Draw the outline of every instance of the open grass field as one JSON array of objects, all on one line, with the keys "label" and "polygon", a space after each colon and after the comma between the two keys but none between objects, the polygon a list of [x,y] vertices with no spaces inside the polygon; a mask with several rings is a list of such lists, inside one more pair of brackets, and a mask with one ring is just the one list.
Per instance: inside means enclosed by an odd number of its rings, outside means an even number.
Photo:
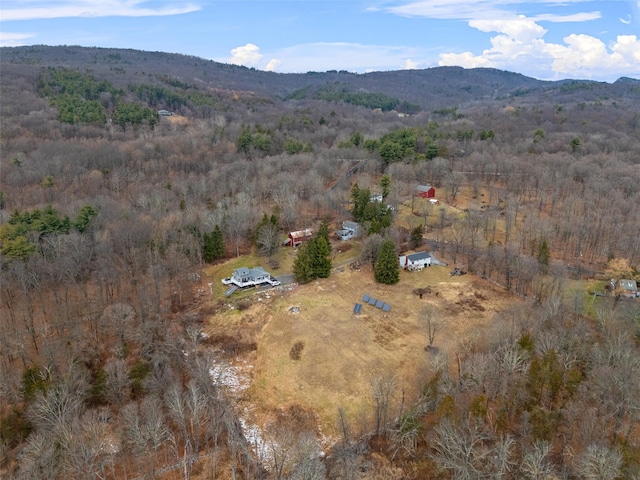
[{"label": "open grass field", "polygon": [[[206,332],[214,337],[241,336],[245,342],[255,341],[255,348],[236,357],[235,361],[244,365],[251,374],[251,384],[244,392],[242,401],[254,415],[253,421],[259,425],[266,424],[281,412],[292,409],[312,413],[317,420],[319,430],[328,438],[336,437],[337,413],[341,407],[351,419],[371,415],[373,401],[371,384],[373,379],[393,375],[399,388],[404,388],[407,401],[416,398],[432,354],[424,348],[428,345],[425,325],[420,319],[422,310],[427,307],[434,309],[444,323],[434,342],[435,348],[446,354],[467,336],[488,326],[494,313],[517,301],[511,294],[489,283],[470,275],[450,277],[451,268],[434,266],[419,272],[401,272],[400,283],[391,286],[376,284],[369,268],[357,271],[345,266],[336,269],[329,278],[290,288],[271,290],[268,295],[243,292],[252,304],[242,310],[223,308],[211,316]],[[365,304],[360,315],[353,314],[354,302],[360,302],[365,293],[380,299],[391,305],[390,313]],[[229,269],[237,268],[234,261],[209,269],[209,274],[218,280]],[[414,293],[415,288],[428,288],[432,291],[421,298]]]}]

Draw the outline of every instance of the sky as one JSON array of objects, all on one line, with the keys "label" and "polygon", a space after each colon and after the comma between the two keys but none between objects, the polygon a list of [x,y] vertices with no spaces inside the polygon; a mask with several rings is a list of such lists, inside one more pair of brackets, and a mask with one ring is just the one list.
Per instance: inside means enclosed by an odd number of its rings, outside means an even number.
[{"label": "sky", "polygon": [[343,70],[355,73],[408,69],[422,69],[440,66],[487,67],[515,72],[543,80],[584,79],[611,82],[622,76],[640,79],[640,0],[252,0],[3,0],[0,4],[0,46],[40,45],[76,45],[178,53],[280,73],[298,73]]}]

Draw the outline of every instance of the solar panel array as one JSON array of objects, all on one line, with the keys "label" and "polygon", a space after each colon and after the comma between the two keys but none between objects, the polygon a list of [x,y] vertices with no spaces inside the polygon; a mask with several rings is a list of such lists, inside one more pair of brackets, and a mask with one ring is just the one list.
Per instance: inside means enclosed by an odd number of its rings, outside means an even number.
[{"label": "solar panel array", "polygon": [[363,305],[359,303],[355,303],[354,308],[354,314],[358,314],[361,313]]},{"label": "solar panel array", "polygon": [[[389,312],[391,307],[390,305],[381,300],[375,298],[367,294],[364,294],[362,298],[363,303],[368,304],[377,308],[381,309],[385,312]],[[355,304],[358,305],[360,304]]]}]

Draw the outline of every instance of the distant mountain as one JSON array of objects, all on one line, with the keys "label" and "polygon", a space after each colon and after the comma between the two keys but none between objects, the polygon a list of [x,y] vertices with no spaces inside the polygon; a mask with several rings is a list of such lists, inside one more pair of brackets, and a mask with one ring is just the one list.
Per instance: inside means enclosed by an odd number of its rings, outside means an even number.
[{"label": "distant mountain", "polygon": [[542,94],[546,101],[567,101],[574,97],[582,101],[590,101],[609,96],[623,97],[638,94],[639,79],[622,78],[612,84],[580,80],[542,81],[519,74],[490,68],[464,69],[460,67],[440,67],[418,70],[405,70],[356,74],[344,71],[312,72],[301,74],[287,74],[261,71],[241,66],[220,63],[192,56],[168,53],[109,48],[96,48],[73,46],[0,47],[0,63],[24,67],[29,70],[51,67],[62,67],[81,70],[119,86],[124,86],[134,83],[153,83],[162,78],[205,89],[245,92],[276,101],[287,99],[341,99],[365,106],[369,96],[385,105],[407,110],[455,107],[479,101],[506,101],[517,98],[524,103],[536,103]]}]

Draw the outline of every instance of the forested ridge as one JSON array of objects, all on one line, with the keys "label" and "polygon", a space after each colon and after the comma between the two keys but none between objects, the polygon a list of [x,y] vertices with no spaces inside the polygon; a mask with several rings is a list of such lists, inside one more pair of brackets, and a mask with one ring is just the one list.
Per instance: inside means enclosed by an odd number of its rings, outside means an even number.
[{"label": "forested ridge", "polygon": [[[449,68],[354,75],[348,72],[270,73],[179,55],[128,50],[38,46],[0,49],[0,230],[1,288],[0,475],[4,478],[245,478],[340,479],[511,478],[622,479],[640,477],[640,301],[622,296],[598,296],[610,278],[640,280],[640,80],[622,79],[612,84],[575,80],[547,83],[500,70]],[[322,260],[310,272],[297,265],[303,279],[321,282],[330,275],[326,231],[354,218],[363,225],[358,262],[375,264],[384,244],[385,261],[410,244],[422,247],[423,237],[447,260],[525,300],[496,316],[491,329],[460,340],[454,355],[427,349],[430,360],[418,398],[405,399],[392,380],[372,385],[372,408],[368,418],[349,418],[343,410],[335,414],[343,436],[320,456],[320,441],[301,414],[283,422],[266,452],[256,452],[243,431],[232,394],[211,379],[211,367],[243,347],[239,339],[229,351],[201,333],[222,299],[209,297],[201,272],[207,265],[252,252],[273,263],[288,232],[312,226],[325,232],[310,244]],[[413,188],[420,184],[435,185],[443,202],[455,206],[463,192],[474,201],[457,210],[431,206],[412,211]],[[404,205],[412,210],[410,226],[392,214]],[[428,314],[426,335],[432,343],[437,325]],[[384,194],[383,205],[367,201],[373,192]],[[569,284],[589,280],[589,287],[574,291]],[[386,270],[377,269],[376,280],[389,278]]]}]

